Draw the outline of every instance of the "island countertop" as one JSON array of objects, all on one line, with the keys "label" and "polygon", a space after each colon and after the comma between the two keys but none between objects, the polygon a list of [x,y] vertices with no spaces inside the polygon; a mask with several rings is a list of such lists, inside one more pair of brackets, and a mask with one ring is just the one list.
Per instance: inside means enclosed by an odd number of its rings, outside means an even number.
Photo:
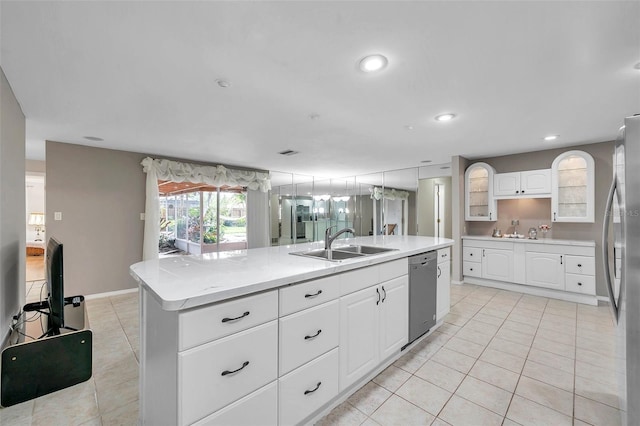
[{"label": "island countertop", "polygon": [[321,277],[364,267],[450,246],[455,242],[451,239],[413,236],[385,236],[381,235],[336,240],[331,248],[356,244],[393,248],[397,250],[369,256],[365,256],[338,261],[330,261],[291,255],[289,253],[324,248],[324,242],[279,246],[196,255],[189,255],[150,260],[137,263],[130,267],[130,272],[142,288],[150,292],[158,301],[164,310],[177,311],[220,301],[257,292],[276,288],[293,283]]}]

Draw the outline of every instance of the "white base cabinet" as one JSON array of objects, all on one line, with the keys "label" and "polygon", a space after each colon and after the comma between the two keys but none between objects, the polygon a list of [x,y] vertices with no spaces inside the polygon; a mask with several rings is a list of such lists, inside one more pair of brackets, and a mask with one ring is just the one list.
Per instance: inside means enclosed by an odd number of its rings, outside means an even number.
[{"label": "white base cabinet", "polygon": [[[465,281],[473,284],[490,285],[501,288],[592,304],[597,303],[595,283],[595,243],[575,241],[514,240],[477,237],[463,237],[463,270]],[[503,282],[514,287],[508,287]]]},{"label": "white base cabinet", "polygon": [[451,273],[450,254],[450,249],[448,248],[438,250],[437,256],[438,260],[437,267],[437,308],[436,321],[442,320],[450,310],[450,277]]},{"label": "white base cabinet", "polygon": [[396,352],[408,342],[408,279],[406,275],[341,297],[340,302],[340,387],[341,391],[347,388],[376,367],[382,361]]},{"label": "white base cabinet", "polygon": [[148,291],[141,289],[141,384],[140,425],[291,425],[307,423],[338,400],[341,391],[376,371],[399,356],[400,350],[408,341],[408,259],[403,258],[276,289],[182,311],[165,311]]}]

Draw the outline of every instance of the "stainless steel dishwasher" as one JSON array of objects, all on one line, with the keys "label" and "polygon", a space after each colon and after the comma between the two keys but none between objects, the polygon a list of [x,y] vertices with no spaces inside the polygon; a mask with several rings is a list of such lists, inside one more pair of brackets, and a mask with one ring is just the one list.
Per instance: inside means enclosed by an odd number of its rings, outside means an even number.
[{"label": "stainless steel dishwasher", "polygon": [[409,344],[428,331],[436,322],[437,276],[437,252],[433,251],[409,257]]}]

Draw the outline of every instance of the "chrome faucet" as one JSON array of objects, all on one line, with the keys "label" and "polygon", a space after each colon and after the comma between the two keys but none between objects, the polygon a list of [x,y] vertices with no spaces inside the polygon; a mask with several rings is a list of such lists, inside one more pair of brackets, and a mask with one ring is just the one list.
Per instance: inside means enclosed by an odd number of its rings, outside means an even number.
[{"label": "chrome faucet", "polygon": [[338,231],[333,235],[331,235],[331,229],[337,227],[335,226],[331,226],[326,229],[325,234],[325,250],[330,250],[333,242],[337,237],[344,233],[349,232],[353,234],[355,237],[355,232],[354,228],[345,228]]}]

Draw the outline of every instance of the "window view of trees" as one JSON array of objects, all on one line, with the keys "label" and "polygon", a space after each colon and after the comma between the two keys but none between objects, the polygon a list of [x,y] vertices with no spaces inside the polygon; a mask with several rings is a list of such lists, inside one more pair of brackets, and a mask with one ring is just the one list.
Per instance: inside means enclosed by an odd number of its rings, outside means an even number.
[{"label": "window view of trees", "polygon": [[190,190],[182,188],[180,193],[170,193],[161,195],[160,228],[160,246],[173,245],[176,250],[182,250],[188,253],[203,253],[247,248],[246,227],[246,191],[242,188],[215,188],[210,186],[205,189],[195,188]]}]

